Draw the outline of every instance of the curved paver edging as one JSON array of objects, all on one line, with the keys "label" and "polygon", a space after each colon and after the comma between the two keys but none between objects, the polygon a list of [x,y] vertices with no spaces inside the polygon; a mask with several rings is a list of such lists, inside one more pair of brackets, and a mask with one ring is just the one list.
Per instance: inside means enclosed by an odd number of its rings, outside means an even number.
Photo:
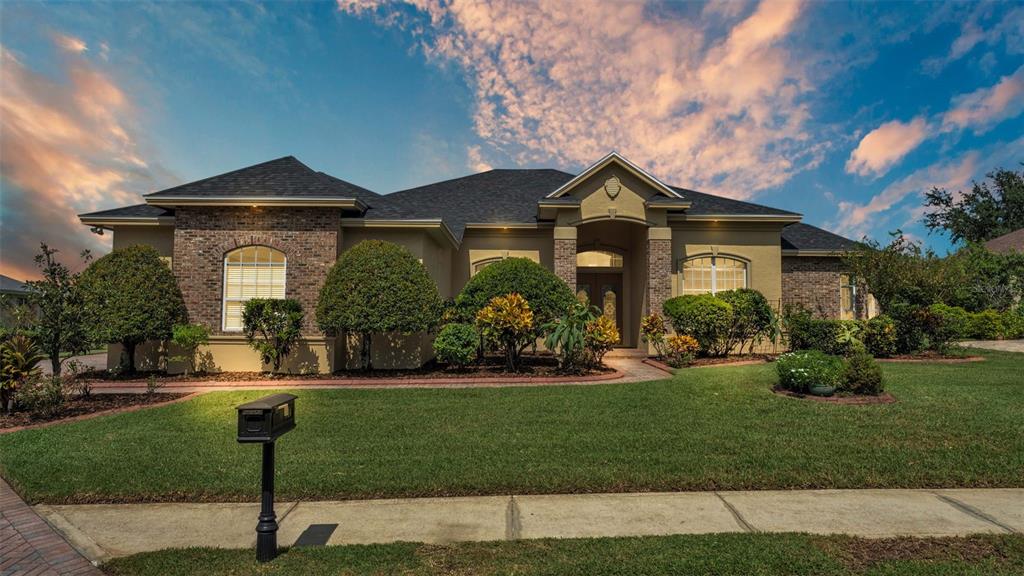
[{"label": "curved paver edging", "polygon": [[676,373],[676,369],[656,359],[652,358],[647,358],[642,360],[643,363],[663,371],[669,374],[673,375]]},{"label": "curved paver edging", "polygon": [[[319,387],[375,387],[448,386],[485,387],[491,385],[516,384],[552,384],[598,382],[614,380],[623,378],[625,374],[618,370],[606,373],[584,376],[560,376],[538,377],[523,376],[503,377],[401,378],[348,378],[326,379],[296,379],[233,381],[218,380],[202,381],[172,381],[163,383],[161,389],[184,388],[198,388],[269,387],[273,388],[292,387],[314,388]],[[93,389],[109,389],[140,388],[146,386],[146,380],[93,382]]]},{"label": "curved paver edging", "polygon": [[186,393],[180,397],[165,401],[147,404],[141,404],[104,410],[61,419],[48,421],[39,423],[0,429],[0,435],[24,430],[45,428],[58,425],[110,415],[137,411],[150,408],[154,408],[173,404],[186,401],[204,393],[202,392],[193,392],[191,393]]},{"label": "curved paver edging", "polygon": [[970,363],[977,362],[982,362],[986,360],[984,356],[969,356],[960,358],[876,358],[877,362],[892,363],[927,363],[950,364]]},{"label": "curved paver edging", "polygon": [[839,396],[823,397],[806,394],[801,394],[782,389],[773,388],[772,391],[776,395],[799,400],[808,400],[821,403],[843,405],[872,405],[891,404],[897,402],[896,398],[889,393],[885,392],[877,396],[851,396],[845,397]]}]

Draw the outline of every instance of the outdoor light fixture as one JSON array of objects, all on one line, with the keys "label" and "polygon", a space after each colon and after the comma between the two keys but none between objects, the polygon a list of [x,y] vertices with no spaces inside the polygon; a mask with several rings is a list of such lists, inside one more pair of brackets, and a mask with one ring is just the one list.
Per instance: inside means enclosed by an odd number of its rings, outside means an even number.
[{"label": "outdoor light fixture", "polygon": [[256,549],[258,562],[267,562],[274,559],[277,554],[276,535],[278,527],[273,506],[274,494],[274,448],[276,439],[294,428],[295,424],[294,402],[297,397],[290,394],[274,394],[237,407],[237,442],[242,443],[263,443],[261,502],[261,509],[256,529],[257,535]]}]

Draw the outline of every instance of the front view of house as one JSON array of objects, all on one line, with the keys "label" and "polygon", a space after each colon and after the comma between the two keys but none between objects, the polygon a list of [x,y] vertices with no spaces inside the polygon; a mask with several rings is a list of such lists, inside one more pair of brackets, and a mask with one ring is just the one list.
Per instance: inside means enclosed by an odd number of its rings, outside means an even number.
[{"label": "front view of house", "polygon": [[[617,322],[625,347],[639,347],[640,317],[660,309],[669,297],[747,287],[760,291],[777,308],[798,302],[826,317],[861,317],[867,314],[865,298],[842,270],[840,256],[854,246],[853,241],[801,222],[800,214],[670,186],[614,152],[577,175],[550,169],[499,169],[383,195],[309,168],[294,157],[286,157],[145,195],[145,203],[82,215],[79,220],[97,232],[113,231],[113,249],[140,244],[153,246],[173,269],[192,321],[205,324],[214,332],[207,353],[208,367],[221,370],[259,370],[259,360],[241,336],[241,310],[248,297],[295,297],[311,315],[328,270],[342,252],[364,239],[381,239],[405,246],[425,265],[443,298],[454,297],[471,276],[489,264],[510,257],[527,257],[550,269]],[[324,336],[308,321],[303,345],[292,361],[291,370],[329,372],[351,365],[360,357],[352,341]],[[412,367],[431,358],[429,335],[398,336],[374,341],[374,366]],[[150,346],[139,365],[157,361],[156,349]],[[108,362],[116,366],[121,351],[113,347]]]}]

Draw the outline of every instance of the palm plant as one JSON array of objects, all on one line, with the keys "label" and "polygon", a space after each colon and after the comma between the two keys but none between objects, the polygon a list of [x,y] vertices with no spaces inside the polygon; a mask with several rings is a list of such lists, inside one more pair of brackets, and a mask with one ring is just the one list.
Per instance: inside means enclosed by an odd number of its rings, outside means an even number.
[{"label": "palm plant", "polygon": [[574,302],[564,316],[544,325],[543,329],[547,334],[545,341],[545,347],[557,355],[559,360],[559,367],[564,370],[570,370],[578,368],[584,360],[586,333],[586,326],[596,318],[600,311],[596,307]]},{"label": "palm plant", "polygon": [[27,336],[18,334],[4,341],[0,346],[0,405],[7,414],[11,412],[14,396],[21,385],[39,375],[41,371],[38,365],[45,357],[36,342]]}]

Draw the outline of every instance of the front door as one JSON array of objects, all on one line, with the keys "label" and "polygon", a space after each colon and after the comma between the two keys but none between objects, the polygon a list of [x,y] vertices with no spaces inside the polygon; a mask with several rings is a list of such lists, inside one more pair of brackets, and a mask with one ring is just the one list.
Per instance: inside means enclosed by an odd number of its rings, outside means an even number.
[{"label": "front door", "polygon": [[624,334],[622,320],[622,273],[577,273],[577,297],[584,302],[588,302],[599,309],[602,314],[614,320],[620,334]]}]

